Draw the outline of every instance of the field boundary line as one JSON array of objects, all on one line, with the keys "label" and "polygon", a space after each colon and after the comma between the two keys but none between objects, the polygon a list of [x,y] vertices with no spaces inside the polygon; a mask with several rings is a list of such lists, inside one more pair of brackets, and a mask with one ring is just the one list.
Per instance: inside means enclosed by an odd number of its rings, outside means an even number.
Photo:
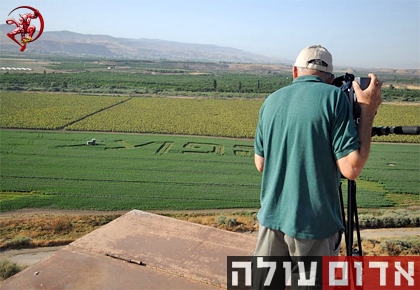
[{"label": "field boundary line", "polygon": [[86,115],[80,118],[70,122],[62,126],[57,128],[56,130],[63,130],[67,127],[72,125],[85,119],[101,112],[111,108],[122,104],[132,99],[132,97],[128,97],[128,99],[118,102],[109,106],[104,107],[100,109]]}]

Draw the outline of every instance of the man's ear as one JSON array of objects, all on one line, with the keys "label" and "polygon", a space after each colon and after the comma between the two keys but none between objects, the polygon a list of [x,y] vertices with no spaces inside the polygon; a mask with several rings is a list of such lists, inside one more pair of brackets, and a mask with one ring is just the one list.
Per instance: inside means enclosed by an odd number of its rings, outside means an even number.
[{"label": "man's ear", "polygon": [[298,68],[295,66],[293,66],[293,79],[297,78],[298,76]]}]

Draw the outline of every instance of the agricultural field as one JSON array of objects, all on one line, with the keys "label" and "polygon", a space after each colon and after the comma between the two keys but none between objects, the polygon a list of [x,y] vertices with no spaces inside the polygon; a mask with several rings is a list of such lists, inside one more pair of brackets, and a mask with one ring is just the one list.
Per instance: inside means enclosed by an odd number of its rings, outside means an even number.
[{"label": "agricultural field", "polygon": [[[273,91],[290,83],[290,68],[277,66],[254,66],[250,65],[135,61],[124,60],[111,62],[88,59],[51,59],[33,61],[38,67],[32,72],[1,72],[0,93],[0,152],[1,164],[0,211],[31,207],[65,209],[125,210],[134,208],[147,210],[182,209],[259,208],[260,174],[253,168],[253,140],[259,109],[266,96]],[[412,144],[373,144],[370,160],[358,183],[358,207],[386,207],[404,205],[419,205],[419,150],[420,136],[393,135],[374,137],[374,141],[406,143]],[[405,126],[420,125],[419,90],[411,89],[419,83],[414,75],[390,73],[381,75],[386,84],[383,93],[385,100],[398,103],[384,103],[379,110],[374,126]],[[7,58],[7,63],[11,65],[20,59]],[[345,181],[342,189],[346,196]]]},{"label": "agricultural field", "polygon": [[[2,196],[1,211],[26,207],[111,210],[124,209],[190,209],[233,208],[253,208],[258,206],[259,176],[253,166],[251,141],[206,138],[127,134],[79,133],[66,133],[11,131],[1,131],[2,180],[1,185]],[[96,145],[88,146],[86,142],[96,137]]]},{"label": "agricultural field", "polygon": [[85,71],[74,73],[8,73],[2,75],[2,83],[0,83],[0,90],[9,91],[37,91],[110,94],[138,94],[185,95],[191,93],[204,96],[208,94],[233,97],[239,95],[244,98],[260,97],[274,91],[283,86],[290,84],[291,80],[290,73],[266,74],[261,75],[255,74],[241,74],[225,72],[220,73],[206,72],[198,73],[194,71],[163,71],[117,72],[113,71]]},{"label": "agricultural field", "polygon": [[263,101],[261,100],[252,100],[228,99],[224,100],[216,99],[159,98],[132,98],[130,101],[110,109],[101,112],[91,117],[66,127],[66,130],[130,132],[137,133],[185,134],[188,135],[199,135],[223,137],[246,138],[253,138],[255,131],[259,108]]},{"label": "agricultural field", "polygon": [[121,97],[119,98],[106,96],[102,97],[93,97],[77,95],[64,95],[50,94],[18,93],[14,92],[8,93],[0,92],[0,101],[1,105],[0,110],[1,117],[0,122],[0,127],[5,128],[19,128],[42,129],[61,129],[78,120],[85,118],[90,115],[125,101],[129,97]]},{"label": "agricultural field", "polygon": [[[17,67],[21,66],[33,68],[23,72],[19,70],[1,71],[0,91],[14,91],[61,92],[107,94],[153,95],[168,96],[200,96],[216,98],[264,98],[270,93],[292,82],[291,65],[271,64],[246,64],[169,61],[125,60],[96,59],[87,57],[82,58],[50,56],[29,55],[25,58],[18,58],[14,56],[0,54],[0,61],[3,66]],[[384,84],[382,92],[383,99],[390,102],[395,101],[411,103],[420,101],[419,88],[419,70],[399,71],[367,71],[359,70],[355,72],[350,69],[346,70],[341,68],[334,72],[337,77],[350,71],[356,76],[366,76],[370,72],[374,72]]]},{"label": "agricultural field", "polygon": [[[0,128],[47,129],[61,129],[77,131],[91,131],[145,133],[176,134],[221,137],[244,138],[254,138],[258,112],[264,99],[225,99],[203,98],[176,98],[154,97],[103,96],[54,93],[28,93],[0,92],[1,113]],[[420,105],[416,104],[405,105],[395,104],[383,104],[378,111],[374,126],[407,126],[420,124]],[[374,137],[374,141],[420,143],[420,135],[394,135]]]},{"label": "agricultural field", "polygon": [[[183,210],[235,208],[259,208],[260,175],[253,166],[253,144],[251,140],[167,135],[102,133],[96,132],[61,132],[13,130],[1,130],[1,192],[0,207],[2,211],[31,207],[40,208],[100,210],[128,210],[134,208],[144,210]],[[371,158],[358,183],[358,206],[373,208],[419,204],[419,145],[393,144],[373,144]],[[343,190],[346,202],[346,186],[344,181]],[[95,145],[86,145],[95,138]]]}]

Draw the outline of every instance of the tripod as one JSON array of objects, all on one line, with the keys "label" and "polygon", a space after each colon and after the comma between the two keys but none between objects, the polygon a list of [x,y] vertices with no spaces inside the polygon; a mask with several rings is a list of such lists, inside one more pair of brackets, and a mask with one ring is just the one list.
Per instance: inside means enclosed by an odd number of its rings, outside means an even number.
[{"label": "tripod", "polygon": [[[344,205],[342,189],[342,182],[339,187],[340,200],[341,206],[342,218],[345,228],[345,233],[346,255],[349,256],[362,256],[362,247],[360,235],[360,228],[357,209],[356,196],[356,182],[353,180],[348,180],[347,214],[347,222],[345,216]],[[420,135],[420,126],[398,126],[394,127],[372,127],[372,136],[378,136],[394,134]],[[354,232],[356,228],[357,240],[357,248],[353,248]]]},{"label": "tripod", "polygon": [[[348,180],[348,185],[347,208],[347,222],[345,217],[344,204],[342,188],[342,183],[340,183],[339,189],[341,208],[343,222],[345,226],[345,232],[346,256],[362,256],[362,247],[360,235],[360,227],[358,217],[356,198],[356,182],[353,180]],[[354,229],[356,229],[358,247],[356,248],[353,247],[354,233]]]}]

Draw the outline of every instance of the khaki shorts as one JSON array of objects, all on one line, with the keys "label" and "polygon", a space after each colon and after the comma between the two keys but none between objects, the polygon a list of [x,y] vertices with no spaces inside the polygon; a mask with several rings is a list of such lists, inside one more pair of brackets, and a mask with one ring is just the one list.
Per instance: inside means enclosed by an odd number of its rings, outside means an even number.
[{"label": "khaki shorts", "polygon": [[342,232],[338,232],[332,236],[324,239],[298,239],[287,235],[280,231],[267,228],[259,224],[258,242],[253,256],[338,256],[340,249],[340,245],[342,236]]},{"label": "khaki shorts", "polygon": [[[275,256],[290,257],[293,266],[291,276],[289,279],[297,281],[299,274],[295,259],[291,257],[322,256],[338,256],[340,249],[342,233],[338,232],[332,236],[325,239],[298,239],[287,235],[280,231],[267,228],[261,225],[259,227],[258,242],[253,256]],[[266,275],[261,272],[252,272],[252,285],[251,289],[265,289],[264,284]],[[319,280],[316,281],[316,286],[305,286],[293,287],[289,286],[285,287],[280,285],[275,289],[301,289],[322,290]]]}]

